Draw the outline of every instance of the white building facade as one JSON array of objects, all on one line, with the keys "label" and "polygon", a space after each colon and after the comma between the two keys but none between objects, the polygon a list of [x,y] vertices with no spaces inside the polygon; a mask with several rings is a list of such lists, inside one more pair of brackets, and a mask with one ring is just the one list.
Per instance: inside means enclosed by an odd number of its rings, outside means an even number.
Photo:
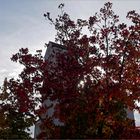
[{"label": "white building facade", "polygon": [[[45,55],[45,59],[53,64],[54,66],[57,65],[57,61],[56,63],[57,59],[56,56],[57,52],[60,53],[64,53],[66,51],[63,47],[62,45],[57,44],[53,42],[49,42]],[[47,112],[45,112],[47,113],[42,115],[40,120],[37,121],[35,125],[34,138],[38,138],[37,137],[43,130],[40,129],[40,125],[44,122],[42,120],[46,118],[46,115],[51,116],[53,115],[55,105],[59,102],[55,101],[53,102],[48,99],[46,99],[42,104],[42,106],[48,106],[52,104],[53,103],[52,109],[51,107]],[[128,118],[134,120],[134,112],[128,109],[127,110],[127,114]],[[54,118],[54,124],[59,125],[63,125],[63,123],[62,123],[56,118]]]}]

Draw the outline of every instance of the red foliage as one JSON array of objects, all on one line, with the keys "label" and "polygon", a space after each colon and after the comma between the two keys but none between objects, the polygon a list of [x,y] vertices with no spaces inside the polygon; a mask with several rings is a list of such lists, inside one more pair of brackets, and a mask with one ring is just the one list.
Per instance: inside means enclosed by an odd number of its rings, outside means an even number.
[{"label": "red foliage", "polygon": [[[59,65],[54,65],[51,59],[44,61],[40,51],[34,56],[28,53],[28,49],[21,49],[18,54],[13,55],[12,60],[23,64],[25,67],[20,75],[20,79],[18,82],[11,81],[11,90],[17,94],[18,94],[18,98],[22,111],[35,111],[38,101],[44,102],[47,98],[52,101],[57,101],[57,105],[52,116],[46,115],[46,117],[43,121],[43,127],[44,131],[40,134],[39,138],[46,136],[50,138],[127,138],[140,138],[139,131],[133,127],[130,129],[131,124],[129,119],[127,119],[125,108],[135,109],[140,110],[135,101],[139,100],[140,82],[140,48],[140,15],[134,11],[129,12],[127,16],[133,23],[130,27],[123,23],[119,23],[118,17],[112,10],[112,3],[108,2],[101,9],[99,14],[97,13],[89,18],[89,20],[78,19],[76,23],[70,19],[69,15],[63,12],[55,21],[52,20],[49,13],[43,15],[54,25],[57,32],[56,38],[66,51],[63,53],[59,52],[56,54],[56,61]],[[61,126],[55,126],[53,120],[54,118],[58,118],[64,124]],[[82,32],[85,27],[89,31],[88,36]],[[39,94],[42,95],[34,100],[34,97]],[[125,134],[130,133],[131,131],[131,136]],[[40,113],[45,110],[40,109]],[[60,8],[62,10],[63,6]]]}]

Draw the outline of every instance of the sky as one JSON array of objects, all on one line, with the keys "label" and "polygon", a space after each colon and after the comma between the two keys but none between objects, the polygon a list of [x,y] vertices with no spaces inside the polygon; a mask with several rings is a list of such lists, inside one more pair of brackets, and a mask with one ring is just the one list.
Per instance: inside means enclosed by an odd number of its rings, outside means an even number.
[{"label": "sky", "polygon": [[[60,12],[57,7],[61,3],[65,4],[64,10],[74,19],[79,19],[77,18],[87,19],[100,9],[104,4],[108,0],[0,0],[0,86],[5,77],[11,78],[12,77],[17,77],[23,67],[15,63],[10,60],[11,56],[17,52],[21,48],[28,48],[32,53],[39,49],[43,49],[43,56],[45,51],[44,44],[50,41],[54,41],[55,35],[55,31],[53,26],[49,24],[49,22],[42,16],[46,12],[50,12],[52,17],[55,18]],[[127,12],[131,10],[135,10],[140,13],[140,0],[110,0],[113,4],[113,9],[115,13],[119,15],[122,22],[129,22],[125,19]],[[138,113],[135,113],[136,120],[138,125],[140,125],[140,117]]]}]

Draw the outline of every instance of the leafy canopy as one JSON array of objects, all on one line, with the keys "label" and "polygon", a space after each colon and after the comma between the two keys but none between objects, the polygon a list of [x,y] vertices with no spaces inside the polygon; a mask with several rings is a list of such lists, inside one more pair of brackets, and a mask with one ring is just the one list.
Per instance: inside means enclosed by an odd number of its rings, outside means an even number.
[{"label": "leafy canopy", "polygon": [[[21,112],[34,112],[34,116],[39,117],[42,122],[41,128],[43,132],[37,137],[40,138],[46,137],[51,138],[140,138],[139,131],[132,125],[133,121],[127,117],[126,111],[127,107],[131,110],[140,110],[136,102],[140,100],[140,19],[140,15],[134,11],[129,11],[126,17],[130,20],[132,24],[128,26],[127,24],[119,22],[119,17],[112,11],[112,3],[109,2],[104,4],[103,8],[101,8],[99,12],[90,17],[86,20],[81,19],[77,19],[77,21],[73,21],[67,13],[63,9],[65,4],[60,4],[58,8],[60,9],[61,13],[56,19],[52,19],[49,12],[44,14],[45,18],[56,28],[56,42],[62,45],[65,51],[63,53],[59,51],[52,55],[46,60],[41,56],[41,52],[38,50],[36,55],[32,55],[29,53],[27,48],[21,49],[17,54],[13,55],[12,60],[24,65],[24,68],[17,80],[11,79],[8,86],[10,93],[16,95],[18,103],[18,107]],[[36,107],[39,102],[43,102],[46,100],[56,101],[56,105],[42,106],[36,111]],[[52,116],[46,114],[46,118],[42,118],[42,115],[54,106],[54,112]],[[59,119],[63,125],[54,125],[54,118]],[[56,56],[56,62],[51,61]]]}]

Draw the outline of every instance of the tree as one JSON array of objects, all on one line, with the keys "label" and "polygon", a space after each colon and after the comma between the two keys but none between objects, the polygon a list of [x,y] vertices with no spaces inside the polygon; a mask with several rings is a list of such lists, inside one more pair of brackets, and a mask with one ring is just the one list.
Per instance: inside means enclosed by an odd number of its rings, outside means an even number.
[{"label": "tree", "polygon": [[[132,23],[129,27],[127,24],[119,22],[119,17],[112,11],[112,3],[108,2],[101,8],[99,13],[96,13],[87,20],[77,19],[77,21],[73,21],[67,13],[63,11],[64,4],[60,4],[58,8],[61,10],[61,14],[54,20],[50,17],[50,13],[45,13],[44,15],[54,26],[57,32],[55,41],[62,45],[65,50],[63,53],[57,52],[55,55],[57,64],[52,61],[44,60],[39,50],[35,56],[29,54],[28,49],[20,49],[19,53],[13,55],[12,60],[20,63],[25,66],[20,75],[20,79],[16,80],[11,80],[9,89],[18,97],[20,108],[22,112],[34,112],[37,117],[38,115],[43,123],[41,127],[44,131],[37,138],[49,137],[47,138],[140,138],[140,132],[132,124],[132,120],[126,117],[126,109],[137,110],[139,111],[139,107],[136,103],[140,98],[139,94],[140,88],[140,15],[134,11],[128,12],[127,17]],[[57,101],[53,116],[46,115],[46,118],[42,120],[41,115],[48,110],[52,106],[41,107],[36,111],[37,102],[42,102],[46,100]],[[55,125],[53,121],[57,117],[62,123],[64,125]],[[39,93],[41,97],[36,96]],[[50,59],[55,56],[51,55]]]},{"label": "tree", "polygon": [[11,93],[7,92],[8,90],[8,83],[6,78],[3,85],[3,86],[1,90],[2,93],[0,95],[1,104],[0,109],[0,138],[3,139],[31,139],[30,135],[31,134],[27,132],[28,128],[32,125],[33,120],[29,117],[25,116],[25,114],[23,112],[19,111],[17,97]]}]

